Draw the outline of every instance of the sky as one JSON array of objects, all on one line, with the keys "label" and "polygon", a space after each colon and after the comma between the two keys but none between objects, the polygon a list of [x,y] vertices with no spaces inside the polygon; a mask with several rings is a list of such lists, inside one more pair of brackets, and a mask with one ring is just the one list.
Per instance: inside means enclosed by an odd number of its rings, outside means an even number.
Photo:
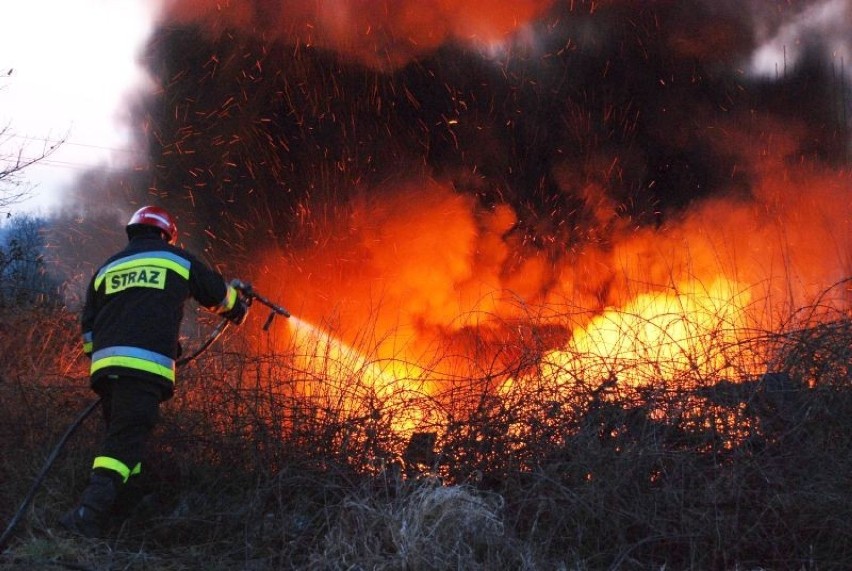
[{"label": "sky", "polygon": [[17,210],[46,214],[59,205],[63,190],[73,183],[80,174],[93,167],[121,169],[145,159],[131,147],[131,131],[126,119],[126,110],[132,97],[151,88],[150,81],[138,63],[140,51],[153,26],[151,0],[29,0],[3,3],[4,26],[0,39],[0,129],[6,128],[0,140],[0,159],[5,167],[20,154],[25,158],[37,156],[61,140],[65,141],[46,158],[25,171],[24,176],[32,191],[30,199],[17,205]]}]

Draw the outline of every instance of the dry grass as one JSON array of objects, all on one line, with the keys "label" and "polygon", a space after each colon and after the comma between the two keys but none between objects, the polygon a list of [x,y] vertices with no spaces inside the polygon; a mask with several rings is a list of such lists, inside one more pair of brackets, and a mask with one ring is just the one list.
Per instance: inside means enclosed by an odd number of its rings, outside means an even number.
[{"label": "dry grass", "polygon": [[[353,569],[400,570],[461,569],[758,569],[835,570],[852,568],[852,453],[850,363],[852,348],[852,323],[845,314],[822,314],[775,333],[761,332],[724,351],[751,353],[750,343],[769,348],[777,374],[737,379],[703,374],[676,388],[662,382],[644,387],[625,387],[609,379],[577,379],[570,389],[541,373],[498,393],[491,377],[448,384],[445,392],[428,396],[406,388],[380,394],[354,376],[340,383],[316,382],[317,371],[299,370],[292,354],[267,352],[261,355],[213,349],[183,371],[180,394],[164,407],[140,494],[142,502],[112,523],[106,541],[85,541],[58,536],[53,523],[79,493],[100,429],[100,419],[90,419],[62,454],[0,562],[0,568],[161,569]],[[0,432],[0,518],[8,521],[59,435],[89,400],[83,363],[77,359],[75,315],[34,312],[6,317],[4,324],[21,334],[3,336]],[[393,430],[409,406],[435,412],[417,426],[418,438]]]},{"label": "dry grass", "polygon": [[469,486],[456,485],[446,486],[434,479],[400,482],[379,492],[368,488],[347,496],[333,520],[329,522],[316,553],[312,554],[307,569],[328,569],[331,561],[336,568],[388,570],[401,569],[494,569],[508,566],[518,568],[518,562],[512,560],[515,553],[507,539],[503,518],[503,499],[497,494],[483,492]]}]

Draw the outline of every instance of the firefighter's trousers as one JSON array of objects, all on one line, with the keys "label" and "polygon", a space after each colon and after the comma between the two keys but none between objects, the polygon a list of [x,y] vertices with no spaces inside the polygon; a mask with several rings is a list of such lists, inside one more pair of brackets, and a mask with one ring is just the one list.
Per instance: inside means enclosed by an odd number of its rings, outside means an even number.
[{"label": "firefighter's trousers", "polygon": [[159,418],[159,405],[164,397],[162,388],[153,382],[129,376],[110,376],[99,381],[94,388],[102,398],[102,409],[107,428],[106,434],[93,465],[93,471],[108,475],[119,483],[126,483],[129,478],[140,471],[142,458],[150,435]]}]

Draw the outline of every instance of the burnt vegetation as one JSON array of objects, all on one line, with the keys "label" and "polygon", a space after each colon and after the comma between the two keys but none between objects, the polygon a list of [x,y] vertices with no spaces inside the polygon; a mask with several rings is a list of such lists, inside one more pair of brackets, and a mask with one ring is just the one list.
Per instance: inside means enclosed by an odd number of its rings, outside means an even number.
[{"label": "burnt vegetation", "polygon": [[[727,349],[743,355],[755,346],[770,347],[776,370],[757,377],[739,378],[704,372],[633,388],[614,378],[579,378],[567,389],[563,380],[542,373],[495,392],[492,377],[448,383],[445,391],[427,396],[412,389],[423,379],[408,379],[391,392],[379,392],[356,370],[346,379],[329,355],[326,371],[296,367],[298,349],[265,354],[241,349],[237,333],[181,370],[179,395],[165,406],[141,482],[129,490],[103,541],[71,539],[56,531],[54,523],[87,477],[86,461],[93,453],[101,430],[99,418],[91,418],[68,444],[2,559],[5,568],[67,565],[71,568],[340,569],[844,569],[852,565],[852,492],[848,484],[852,443],[847,421],[852,411],[849,370],[852,327],[847,315],[822,313],[820,320],[776,332],[758,332]],[[4,324],[17,334],[4,336],[2,371],[2,518],[7,521],[60,434],[91,399],[75,333],[76,315],[35,306],[22,313],[4,310]],[[412,432],[400,433],[397,422],[412,408],[428,413]]]}]

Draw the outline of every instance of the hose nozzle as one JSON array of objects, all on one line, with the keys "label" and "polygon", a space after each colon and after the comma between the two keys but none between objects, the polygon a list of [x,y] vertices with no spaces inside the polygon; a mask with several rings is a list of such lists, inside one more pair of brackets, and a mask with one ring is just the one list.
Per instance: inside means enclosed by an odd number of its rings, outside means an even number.
[{"label": "hose nozzle", "polygon": [[287,318],[291,317],[290,312],[282,306],[274,303],[256,292],[253,288],[250,283],[237,279],[231,280],[230,285],[239,291],[247,300],[250,303],[255,300],[270,308],[270,314],[263,326],[264,331],[268,330],[275,315],[281,315]]}]

